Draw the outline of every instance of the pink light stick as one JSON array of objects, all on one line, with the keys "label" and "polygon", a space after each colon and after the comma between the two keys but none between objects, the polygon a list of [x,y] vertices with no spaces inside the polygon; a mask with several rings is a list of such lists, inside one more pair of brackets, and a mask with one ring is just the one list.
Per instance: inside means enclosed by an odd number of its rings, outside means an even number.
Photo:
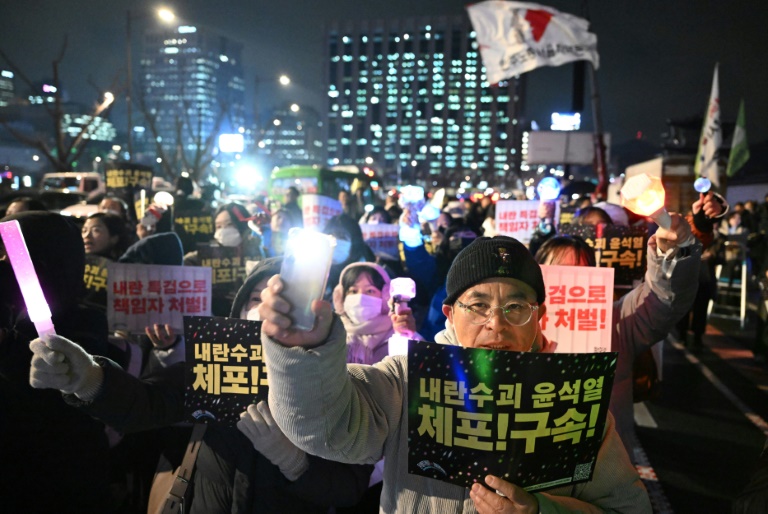
[{"label": "pink light stick", "polygon": [[14,220],[0,223],[0,235],[24,299],[30,319],[34,324],[39,337],[45,334],[56,334],[51,317],[51,312],[43,293],[20,228],[18,221]]}]

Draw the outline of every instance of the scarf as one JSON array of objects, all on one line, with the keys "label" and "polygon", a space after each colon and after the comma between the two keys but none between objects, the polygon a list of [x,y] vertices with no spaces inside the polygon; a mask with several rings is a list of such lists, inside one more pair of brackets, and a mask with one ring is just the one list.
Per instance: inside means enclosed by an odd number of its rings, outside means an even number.
[{"label": "scarf", "polygon": [[382,314],[356,325],[345,315],[340,316],[347,332],[347,337],[348,363],[369,364],[374,364],[388,354],[385,350],[383,355],[379,355],[382,348],[388,345],[388,341],[393,333],[392,323],[388,314]]}]

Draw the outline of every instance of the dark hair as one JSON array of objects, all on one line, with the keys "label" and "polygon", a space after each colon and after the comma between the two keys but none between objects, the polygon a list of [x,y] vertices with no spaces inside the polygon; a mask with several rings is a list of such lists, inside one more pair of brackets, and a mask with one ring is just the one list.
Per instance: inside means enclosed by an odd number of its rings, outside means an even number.
[{"label": "dark hair", "polygon": [[385,223],[392,223],[392,219],[388,211],[381,206],[375,206],[371,211],[366,213],[364,219],[365,223],[368,223],[372,215],[379,214],[383,215]]},{"label": "dark hair", "polygon": [[579,263],[583,261],[593,267],[596,265],[594,249],[587,244],[583,239],[577,236],[565,235],[551,237],[539,248],[535,255],[535,259],[539,264],[543,264],[552,258],[554,264],[558,264],[557,260],[561,258],[567,251],[571,250],[576,254]]},{"label": "dark hair", "polygon": [[362,275],[367,275],[369,278],[372,284],[380,290],[383,290],[386,284],[383,278],[379,273],[367,266],[354,266],[347,270],[343,275],[341,280],[342,284],[343,294],[345,298],[349,290]]},{"label": "dark hair", "polygon": [[129,211],[129,207],[126,201],[119,197],[112,195],[105,195],[99,203],[100,204],[105,201],[112,201],[118,203],[122,209],[123,217],[127,218],[130,214]]},{"label": "dark hair", "polygon": [[125,252],[130,245],[130,235],[127,230],[124,220],[119,215],[109,212],[97,212],[88,216],[87,220],[96,219],[103,223],[109,233],[110,237],[118,237],[117,241],[110,249],[107,257],[116,260]]},{"label": "dark hair", "polygon": [[194,192],[194,184],[192,180],[188,177],[178,176],[175,180],[174,188],[177,194],[181,194],[185,196],[191,196]]},{"label": "dark hair", "polygon": [[576,223],[583,224],[588,216],[592,215],[597,216],[601,219],[601,223],[609,224],[613,224],[613,220],[607,212],[601,208],[592,206],[591,206],[580,209],[576,212]]},{"label": "dark hair", "polygon": [[248,221],[251,216],[246,207],[239,203],[233,202],[220,206],[215,212],[213,217],[214,223],[219,214],[225,211],[228,213],[234,226],[237,228],[238,232],[242,233],[245,231],[251,231],[248,225]]},{"label": "dark hair", "polygon": [[24,203],[26,211],[46,211],[48,210],[44,203],[37,199],[27,196],[23,196],[15,199],[10,202],[8,206],[15,203]]}]

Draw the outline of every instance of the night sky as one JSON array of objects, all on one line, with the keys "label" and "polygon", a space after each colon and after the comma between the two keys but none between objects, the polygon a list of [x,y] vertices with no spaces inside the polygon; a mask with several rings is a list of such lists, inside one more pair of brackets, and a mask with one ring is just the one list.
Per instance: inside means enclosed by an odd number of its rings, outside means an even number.
[{"label": "night sky", "polygon": [[[735,120],[740,99],[745,98],[748,140],[753,143],[768,139],[768,102],[763,98],[768,88],[768,71],[763,54],[768,24],[768,6],[765,2],[684,0],[646,2],[619,0],[590,1],[591,30],[597,34],[601,64],[598,75],[605,132],[611,132],[614,145],[634,138],[639,130],[651,143],[658,143],[666,127],[665,120],[703,116],[710,90],[714,65],[719,61],[722,117],[724,122]],[[253,85],[258,77],[260,107],[282,101],[308,102],[322,109],[321,75],[323,38],[322,21],[337,19],[372,19],[389,17],[463,13],[465,2],[456,0],[389,0],[385,2],[362,2],[358,0],[317,0],[281,1],[191,0],[165,4],[187,23],[208,26],[244,43],[245,76],[251,102]],[[2,27],[0,45],[34,81],[51,75],[51,62],[58,53],[65,33],[70,39],[60,76],[72,99],[92,103],[97,94],[89,80],[106,89],[116,76],[124,76],[126,10],[149,17],[134,20],[134,63],[138,62],[140,29],[154,22],[150,16],[155,2],[121,0],[0,0]],[[551,111],[570,111],[572,64],[554,68],[543,68],[529,72],[527,116],[547,128]],[[583,1],[550,1],[546,5],[584,17]],[[275,81],[280,73],[290,74],[295,83],[289,90],[279,91]],[[122,101],[113,108],[113,119],[118,126],[124,124]],[[591,114],[587,98],[582,129],[591,130]]]}]

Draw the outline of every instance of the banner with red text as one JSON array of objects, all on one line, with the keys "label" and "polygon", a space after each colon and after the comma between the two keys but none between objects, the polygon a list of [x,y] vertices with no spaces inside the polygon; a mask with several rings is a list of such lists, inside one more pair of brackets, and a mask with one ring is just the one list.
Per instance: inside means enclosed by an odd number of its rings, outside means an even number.
[{"label": "banner with red text", "polygon": [[337,200],[325,196],[313,194],[304,194],[302,197],[302,215],[304,228],[322,231],[330,218],[343,213],[341,203]]},{"label": "banner with red text", "polygon": [[540,321],[542,331],[549,341],[557,343],[556,353],[598,353],[611,351],[614,268],[601,268],[541,265],[545,287],[547,311]]},{"label": "banner with red text", "polygon": [[399,225],[393,224],[360,224],[364,240],[376,256],[385,256],[399,260],[398,238],[399,236]]},{"label": "banner with red text", "polygon": [[539,200],[501,200],[496,203],[495,223],[498,234],[513,237],[522,243],[528,245],[535,230],[539,223],[538,210],[539,204]]},{"label": "banner with red text", "polygon": [[143,334],[146,326],[154,324],[169,324],[178,335],[183,329],[183,316],[188,315],[211,316],[211,269],[206,267],[133,264],[126,264],[110,262],[108,266],[107,297],[107,312],[110,331],[119,330]]}]

